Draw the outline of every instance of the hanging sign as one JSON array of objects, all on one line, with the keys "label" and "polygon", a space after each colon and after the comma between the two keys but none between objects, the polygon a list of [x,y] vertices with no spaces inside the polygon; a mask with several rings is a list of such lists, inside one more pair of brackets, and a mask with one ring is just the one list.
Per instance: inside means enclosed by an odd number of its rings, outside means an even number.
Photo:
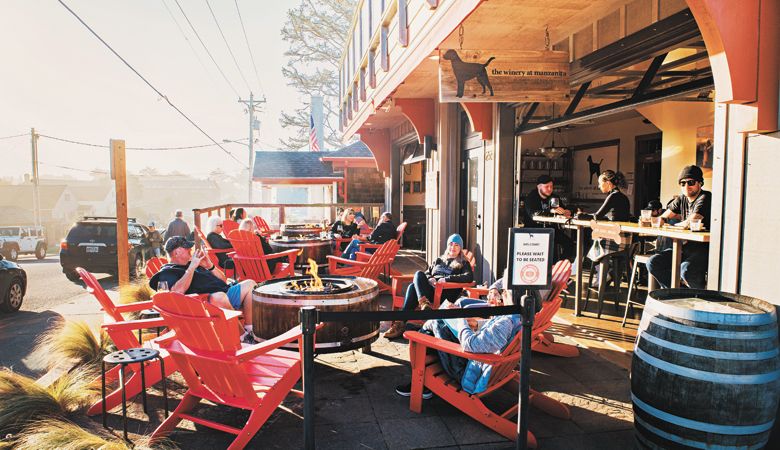
[{"label": "hanging sign", "polygon": [[541,229],[525,228],[511,228],[509,239],[508,271],[510,278],[509,287],[517,289],[540,289],[549,288],[551,281],[551,273],[554,237],[554,230],[546,228]]},{"label": "hanging sign", "polygon": [[438,171],[432,171],[425,174],[426,178],[425,195],[425,209],[438,209],[439,183]]},{"label": "hanging sign", "polygon": [[441,102],[546,102],[568,100],[570,91],[569,78],[569,57],[567,52],[556,51],[468,50],[443,49],[439,50],[439,90]]}]

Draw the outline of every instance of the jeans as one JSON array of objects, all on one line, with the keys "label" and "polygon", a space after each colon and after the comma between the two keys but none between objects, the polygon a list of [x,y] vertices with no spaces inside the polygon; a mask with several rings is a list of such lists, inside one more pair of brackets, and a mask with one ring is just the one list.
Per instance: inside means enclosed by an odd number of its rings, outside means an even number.
[{"label": "jeans", "polygon": [[161,248],[157,247],[156,247],[152,249],[153,255],[156,257],[161,257]]},{"label": "jeans", "polygon": [[[348,246],[347,246],[342,254],[342,258],[353,260],[357,259],[356,258],[356,254],[359,250],[360,244],[363,242],[357,239],[353,239]],[[365,253],[373,254],[377,250],[374,248],[367,248]]]},{"label": "jeans", "polygon": [[[683,246],[681,268],[680,273],[681,277],[691,289],[705,289],[706,285],[705,281],[708,267],[708,259],[709,245],[690,242]],[[671,285],[671,274],[673,254],[671,248],[664,250],[650,258],[647,263],[648,272],[655,277],[663,288],[669,288]]]},{"label": "jeans", "polygon": [[425,273],[421,271],[417,271],[414,275],[413,281],[407,289],[402,309],[405,311],[415,310],[419,305],[419,298],[423,296],[432,301],[435,293],[435,288],[431,286]]}]

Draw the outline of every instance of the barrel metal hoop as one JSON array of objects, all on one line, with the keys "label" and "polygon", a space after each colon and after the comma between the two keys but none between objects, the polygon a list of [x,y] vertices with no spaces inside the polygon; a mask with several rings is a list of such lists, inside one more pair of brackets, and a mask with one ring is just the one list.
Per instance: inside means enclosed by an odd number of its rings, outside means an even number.
[{"label": "barrel metal hoop", "polygon": [[751,326],[766,325],[776,323],[776,314],[772,313],[750,314],[737,314],[715,313],[703,311],[699,311],[677,307],[661,301],[650,298],[646,303],[646,308],[662,314],[666,316],[699,322],[714,324],[733,325],[753,325]]},{"label": "barrel metal hoop", "polygon": [[774,420],[758,425],[723,425],[701,422],[674,415],[658,409],[644,402],[632,392],[631,397],[634,404],[648,414],[675,425],[703,432],[720,434],[725,435],[749,435],[761,433],[772,429],[774,424]]},{"label": "barrel metal hoop", "polygon": [[[778,331],[776,327],[775,328],[759,331],[735,331],[713,330],[683,325],[662,319],[656,316],[650,317],[648,314],[649,321],[657,325],[677,331],[700,336],[716,338],[733,339],[766,339],[778,336]],[[649,325],[644,319],[640,324],[640,331],[647,330]]]},{"label": "barrel metal hoop", "polygon": [[[751,446],[730,446],[718,445],[687,439],[671,433],[661,430],[654,426],[649,424],[640,418],[636,416],[633,418],[642,426],[660,437],[673,442],[695,448],[711,450],[730,450],[735,449],[754,450],[763,448],[766,443],[762,443]],[[646,438],[639,436],[643,439]]]},{"label": "barrel metal hoop", "polygon": [[312,306],[338,306],[347,305],[364,302],[374,296],[369,293],[349,298],[332,298],[324,297],[320,299],[308,299],[288,297],[286,298],[278,298],[263,296],[259,299],[255,296],[254,300],[262,304],[275,305],[282,305],[299,307]]},{"label": "barrel metal hoop", "polygon": [[769,351],[759,352],[732,352],[711,350],[688,346],[672,342],[659,338],[648,333],[642,333],[638,335],[640,339],[644,339],[652,343],[661,347],[692,355],[719,359],[745,361],[766,360],[777,356],[780,352],[777,347]]},{"label": "barrel metal hoop", "polygon": [[634,354],[645,362],[668,372],[685,377],[713,383],[752,384],[762,384],[771,382],[780,378],[780,370],[761,374],[741,375],[723,374],[689,368],[671,363],[650,355],[637,346],[634,350]]}]

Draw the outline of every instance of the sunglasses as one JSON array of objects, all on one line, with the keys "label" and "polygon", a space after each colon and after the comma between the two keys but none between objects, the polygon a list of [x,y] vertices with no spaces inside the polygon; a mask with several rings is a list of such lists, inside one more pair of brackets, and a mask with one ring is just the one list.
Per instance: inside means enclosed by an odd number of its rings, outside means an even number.
[{"label": "sunglasses", "polygon": [[697,182],[697,180],[694,180],[691,179],[687,180],[680,180],[679,183],[680,186],[694,186]]},{"label": "sunglasses", "polygon": [[221,227],[224,225],[222,224],[217,224],[215,225]]}]

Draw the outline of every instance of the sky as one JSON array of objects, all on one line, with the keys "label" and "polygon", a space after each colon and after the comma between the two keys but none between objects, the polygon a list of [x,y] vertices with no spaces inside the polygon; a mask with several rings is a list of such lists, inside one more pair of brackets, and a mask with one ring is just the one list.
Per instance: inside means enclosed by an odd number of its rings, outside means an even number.
[{"label": "sky", "polygon": [[[19,182],[31,169],[30,128],[43,135],[107,146],[110,139],[124,139],[127,147],[175,147],[211,144],[210,140],[182,117],[125,65],[56,0],[1,0],[0,25],[0,142],[0,178],[12,177]],[[279,149],[279,139],[291,135],[295,130],[283,129],[278,122],[279,112],[297,107],[303,100],[281,75],[287,43],[280,38],[287,10],[296,6],[300,0],[237,0],[259,76],[254,72],[234,0],[208,0],[241,69],[235,65],[204,0],[177,0],[218,65],[212,62],[174,0],[63,0],[124,59],[216,141],[248,139],[249,122],[244,105],[238,103],[238,95],[247,100],[250,92],[268,101],[257,116],[261,123],[256,149]],[[199,176],[217,168],[235,174],[248,164],[247,146],[229,143],[222,145],[240,161],[234,160],[216,146],[182,151],[127,151],[127,170],[134,171],[153,166],[162,173],[173,171]],[[90,170],[107,170],[110,164],[108,150],[65,143],[41,137],[38,146],[41,177],[64,175],[87,178]],[[26,132],[26,137],[1,139]]]}]

